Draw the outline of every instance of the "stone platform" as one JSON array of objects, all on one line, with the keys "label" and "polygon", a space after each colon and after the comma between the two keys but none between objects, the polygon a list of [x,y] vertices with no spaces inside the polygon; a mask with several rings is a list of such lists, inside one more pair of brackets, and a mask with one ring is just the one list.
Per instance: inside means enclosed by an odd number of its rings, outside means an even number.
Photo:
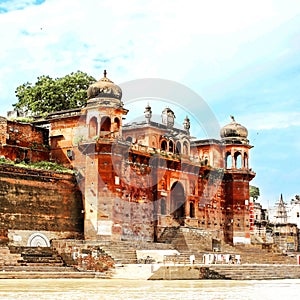
[{"label": "stone platform", "polygon": [[211,279],[244,280],[263,280],[286,279],[300,279],[300,265],[282,265],[284,264],[276,265],[275,264],[269,265],[262,265],[258,264],[250,265],[244,264],[246,265],[188,265],[184,266],[180,265],[170,266],[162,266],[150,276],[149,280],[199,280]]}]

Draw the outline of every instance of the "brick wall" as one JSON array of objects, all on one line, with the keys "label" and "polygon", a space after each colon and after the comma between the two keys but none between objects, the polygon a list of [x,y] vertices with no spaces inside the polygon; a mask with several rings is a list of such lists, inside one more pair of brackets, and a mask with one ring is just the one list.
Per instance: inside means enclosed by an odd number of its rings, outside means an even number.
[{"label": "brick wall", "polygon": [[49,152],[48,131],[47,129],[40,127],[33,126],[32,124],[15,122],[13,121],[8,121],[4,118],[0,120],[0,130],[1,134],[0,145],[0,154],[6,158],[15,161],[15,160],[33,162],[47,160],[49,160]]},{"label": "brick wall", "polygon": [[7,121],[7,131],[8,135],[7,144],[13,145],[17,145],[21,147],[33,147],[38,149],[42,149],[48,145],[48,129],[42,128],[43,127],[38,127],[28,123],[22,123],[10,121]]},{"label": "brick wall", "polygon": [[5,165],[0,165],[0,228],[10,230],[48,231],[61,233],[68,232],[69,234],[68,238],[78,237],[83,231],[83,216],[82,212],[83,208],[81,193],[78,189],[73,175],[44,171],[31,170]]}]

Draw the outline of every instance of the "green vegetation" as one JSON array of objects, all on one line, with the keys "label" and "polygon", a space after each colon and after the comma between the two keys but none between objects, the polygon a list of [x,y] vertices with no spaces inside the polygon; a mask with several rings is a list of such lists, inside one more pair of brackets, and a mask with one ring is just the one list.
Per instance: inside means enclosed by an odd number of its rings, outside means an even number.
[{"label": "green vegetation", "polygon": [[43,161],[32,163],[26,163],[24,162],[16,163],[8,159],[2,158],[0,158],[0,164],[8,164],[20,167],[31,169],[45,170],[54,171],[62,173],[67,173],[72,174],[75,172],[74,171],[70,169],[56,163],[52,162]]},{"label": "green vegetation", "polygon": [[257,200],[260,195],[260,192],[258,187],[250,185],[250,197],[252,197],[254,201]]},{"label": "green vegetation", "polygon": [[22,123],[32,123],[34,120],[34,118],[30,117],[19,117],[15,118],[11,118],[14,120]]},{"label": "green vegetation", "polygon": [[61,78],[52,79],[51,77],[43,75],[37,78],[37,82],[34,84],[27,82],[18,87],[15,92],[18,100],[14,107],[30,116],[35,115],[45,116],[50,113],[56,111],[78,108],[85,105],[87,98],[86,92],[90,84],[96,81],[95,78],[81,71],[77,71]]}]

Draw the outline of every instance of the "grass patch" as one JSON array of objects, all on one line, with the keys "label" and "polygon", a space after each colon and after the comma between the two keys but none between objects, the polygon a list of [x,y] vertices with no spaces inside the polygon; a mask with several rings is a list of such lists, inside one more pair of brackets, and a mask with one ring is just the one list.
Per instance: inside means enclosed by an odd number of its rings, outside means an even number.
[{"label": "grass patch", "polygon": [[74,174],[74,171],[59,164],[53,162],[43,161],[32,163],[26,163],[24,162],[16,163],[8,159],[4,158],[0,158],[0,164],[8,164],[16,166],[30,169],[42,170],[57,171],[55,172],[65,173]]}]

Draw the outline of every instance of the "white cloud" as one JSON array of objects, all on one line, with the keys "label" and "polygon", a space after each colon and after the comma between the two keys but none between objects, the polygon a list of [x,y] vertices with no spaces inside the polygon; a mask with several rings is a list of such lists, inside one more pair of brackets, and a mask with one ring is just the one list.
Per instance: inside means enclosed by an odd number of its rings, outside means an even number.
[{"label": "white cloud", "polygon": [[300,126],[300,112],[294,111],[290,112],[273,112],[251,113],[247,114],[249,115],[239,116],[238,122],[245,126],[249,129],[254,130],[263,130],[280,129],[287,128],[293,126]]},{"label": "white cloud", "polygon": [[[249,2],[233,1],[159,1],[142,1],[134,0],[129,3],[125,1],[72,0],[47,0],[42,5],[32,6],[33,1],[18,2],[27,8],[0,15],[0,29],[2,48],[0,62],[2,67],[0,81],[6,82],[2,97],[11,101],[16,87],[26,81],[34,81],[38,75],[48,74],[53,77],[62,76],[72,71],[83,70],[98,78],[102,76],[102,69],[106,68],[110,78],[117,82],[121,82],[138,78],[157,77],[183,82],[192,87],[198,86],[202,87],[224,79],[253,61],[264,51],[262,45],[259,54],[251,50],[251,42],[273,30],[300,12],[298,2],[290,1],[288,6],[276,1],[253,1]],[[262,58],[269,57],[269,53],[264,53]],[[244,51],[249,48],[247,55],[243,55]]]}]

